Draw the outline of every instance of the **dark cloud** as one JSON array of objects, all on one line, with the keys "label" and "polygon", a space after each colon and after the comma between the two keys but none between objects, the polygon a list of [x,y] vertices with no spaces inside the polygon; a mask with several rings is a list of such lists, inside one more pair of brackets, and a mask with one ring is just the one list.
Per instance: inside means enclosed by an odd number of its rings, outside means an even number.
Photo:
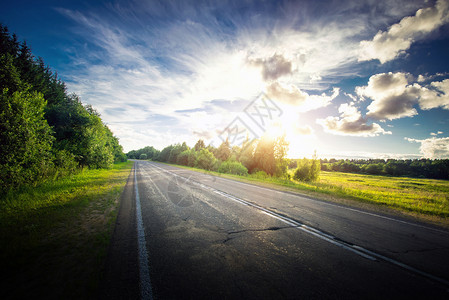
[{"label": "dark cloud", "polygon": [[273,56],[266,59],[261,59],[249,60],[251,64],[262,67],[262,76],[265,81],[276,80],[282,76],[287,75],[292,73],[292,65],[291,61],[289,61],[283,56],[278,54],[274,54]]},{"label": "dark cloud", "polygon": [[301,90],[297,87],[293,85],[285,86],[277,82],[273,82],[267,86],[267,96],[272,99],[294,106],[300,111],[308,111],[327,106],[334,99],[339,95],[339,89],[335,87],[332,91],[332,94],[328,95],[324,93],[320,95],[311,95]]},{"label": "dark cloud", "polygon": [[400,118],[413,116],[417,114],[416,109],[412,107],[418,103],[419,96],[422,88],[418,85],[408,85],[410,74],[400,72],[394,73],[390,72],[388,73],[382,73],[371,76],[367,86],[357,88],[356,90],[358,95],[362,97],[366,97],[374,99],[368,107],[368,112],[366,116],[380,120],[391,120]]},{"label": "dark cloud", "polygon": [[291,105],[297,106],[302,104],[307,100],[308,94],[293,86],[287,87],[283,86],[277,82],[275,82],[267,86],[267,93],[268,97],[272,98]]},{"label": "dark cloud", "polygon": [[412,107],[418,102],[416,91],[409,91],[402,94],[389,96],[383,98],[378,101],[374,101],[368,108],[370,110],[367,114],[368,117],[374,118],[380,120],[384,120],[386,119],[391,120],[400,118],[405,117],[410,117],[416,115],[417,113],[416,109]]}]

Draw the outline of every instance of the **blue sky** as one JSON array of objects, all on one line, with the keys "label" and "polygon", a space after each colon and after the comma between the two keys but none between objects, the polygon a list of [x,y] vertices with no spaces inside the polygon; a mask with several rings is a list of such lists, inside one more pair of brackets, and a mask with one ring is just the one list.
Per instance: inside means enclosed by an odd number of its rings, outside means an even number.
[{"label": "blue sky", "polygon": [[[1,1],[0,21],[30,45],[34,54],[43,58],[67,84],[69,91],[79,94],[83,102],[94,106],[127,151],[151,145],[161,149],[169,144],[186,141],[191,147],[200,138],[216,146],[231,133],[228,129],[239,123],[240,133],[254,135],[285,133],[290,144],[289,157],[311,156],[316,150],[319,157],[449,158],[449,7],[449,1],[227,1]],[[263,115],[261,103],[271,103],[276,116],[265,120],[263,127],[247,112],[256,111]]]}]

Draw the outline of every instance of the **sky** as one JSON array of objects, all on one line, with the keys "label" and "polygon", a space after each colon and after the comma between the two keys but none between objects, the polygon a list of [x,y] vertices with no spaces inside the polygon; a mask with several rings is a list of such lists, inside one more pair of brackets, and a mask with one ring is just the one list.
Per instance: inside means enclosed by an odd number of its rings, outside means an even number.
[{"label": "sky", "polygon": [[449,0],[428,1],[420,0],[392,1],[370,0],[335,1],[327,0],[303,1],[98,1],[21,1],[1,1],[0,21],[30,45],[34,55],[41,57],[66,82],[69,93],[77,93],[85,104],[90,104],[100,112],[103,120],[119,139],[126,152],[151,145],[160,150],[171,144],[185,142],[192,147],[199,138],[216,147],[227,139],[234,145],[241,145],[245,139],[259,138],[265,134],[275,136],[284,134],[289,144],[288,156],[292,158],[309,157],[315,154],[323,158],[449,158]]}]

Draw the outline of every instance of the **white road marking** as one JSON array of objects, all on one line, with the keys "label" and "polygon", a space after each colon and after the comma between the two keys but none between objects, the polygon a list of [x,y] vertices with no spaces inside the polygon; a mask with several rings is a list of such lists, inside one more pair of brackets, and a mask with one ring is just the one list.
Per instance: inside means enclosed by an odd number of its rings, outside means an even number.
[{"label": "white road marking", "polygon": [[381,259],[401,267],[415,273],[420,274],[420,275],[428,278],[443,284],[447,286],[449,286],[449,281],[446,280],[435,276],[417,269],[393,259],[391,259],[380,254],[362,248],[358,246],[354,246],[354,247]]},{"label": "white road marking", "polygon": [[139,284],[140,288],[141,299],[148,299],[152,300],[153,296],[150,278],[148,263],[148,253],[146,247],[146,243],[145,234],[142,217],[140,200],[138,188],[137,177],[137,162],[135,166],[134,179],[135,188],[136,206],[137,232],[138,244],[138,255],[140,280]]}]

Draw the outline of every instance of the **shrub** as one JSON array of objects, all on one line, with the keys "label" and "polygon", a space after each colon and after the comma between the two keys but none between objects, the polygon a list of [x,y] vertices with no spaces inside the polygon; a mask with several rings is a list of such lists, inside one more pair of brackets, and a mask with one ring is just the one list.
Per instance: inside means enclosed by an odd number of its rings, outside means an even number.
[{"label": "shrub", "polygon": [[317,159],[312,159],[312,160],[304,158],[305,159],[299,160],[298,161],[298,166],[294,173],[293,179],[300,181],[315,181],[319,178],[320,168],[321,170],[320,163]]},{"label": "shrub", "polygon": [[204,148],[202,148],[197,154],[196,162],[195,163],[195,167],[196,167],[207,170],[212,170],[216,160],[215,156],[208,150]]},{"label": "shrub", "polygon": [[54,139],[51,134],[51,129],[44,117],[44,110],[46,102],[42,94],[28,91],[9,93],[7,89],[3,89],[0,93],[0,143],[2,152],[0,156],[0,194],[24,184],[33,184],[45,178],[53,167],[51,148]]},{"label": "shrub", "polygon": [[259,170],[251,174],[252,177],[259,179],[265,179],[269,177],[269,175],[264,171]]},{"label": "shrub", "polygon": [[147,154],[141,154],[139,157],[139,159],[144,160],[148,159],[147,158]]},{"label": "shrub", "polygon": [[223,161],[218,169],[218,172],[223,173],[233,174],[240,175],[247,175],[248,173],[248,171],[246,167],[242,165],[242,163],[235,161]]}]

